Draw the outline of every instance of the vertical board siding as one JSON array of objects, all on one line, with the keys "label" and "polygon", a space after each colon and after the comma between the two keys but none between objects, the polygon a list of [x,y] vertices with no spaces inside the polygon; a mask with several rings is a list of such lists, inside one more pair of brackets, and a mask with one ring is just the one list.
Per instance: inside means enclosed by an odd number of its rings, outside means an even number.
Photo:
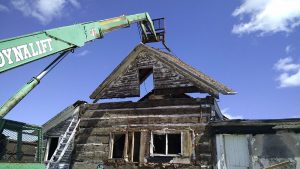
[{"label": "vertical board siding", "polygon": [[225,149],[225,156],[226,160],[227,168],[232,169],[248,169],[249,167],[249,153],[247,136],[245,135],[224,135]]},{"label": "vertical board siding", "polygon": [[216,140],[217,156],[217,168],[220,169],[227,169],[225,158],[224,139],[223,135],[219,134],[220,135],[216,135]]}]

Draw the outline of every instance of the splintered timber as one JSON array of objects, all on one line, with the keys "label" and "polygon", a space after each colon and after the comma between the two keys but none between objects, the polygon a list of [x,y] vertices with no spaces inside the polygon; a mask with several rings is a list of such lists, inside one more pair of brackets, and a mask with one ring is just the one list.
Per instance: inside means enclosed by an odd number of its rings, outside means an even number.
[{"label": "splintered timber", "polygon": [[0,52],[0,68],[4,67],[7,65],[13,64],[22,61],[24,61],[32,57],[37,57],[53,50],[52,45],[51,46],[52,39],[50,38],[46,38],[48,39],[40,40],[35,42],[17,46],[15,47],[4,49],[3,48]]}]

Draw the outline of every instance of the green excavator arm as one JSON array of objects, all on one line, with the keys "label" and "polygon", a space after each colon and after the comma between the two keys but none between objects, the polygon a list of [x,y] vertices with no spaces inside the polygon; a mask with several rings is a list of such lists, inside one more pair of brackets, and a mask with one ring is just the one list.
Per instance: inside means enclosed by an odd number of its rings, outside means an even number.
[{"label": "green excavator arm", "polygon": [[[120,28],[128,27],[133,23],[139,23],[143,37],[143,42],[149,38],[149,42],[152,42],[154,36],[154,41],[162,41],[157,35],[152,21],[148,13],[141,13],[139,14],[117,17],[104,20],[89,22],[72,25],[53,29],[43,31],[0,41],[0,73],[37,60],[60,52],[62,57],[76,48],[84,46],[88,42],[98,39],[103,38],[104,34]],[[4,104],[0,107],[0,119],[2,118],[15,106],[35,87],[38,85],[41,79],[48,71],[47,69],[52,69],[52,67],[50,66],[37,76],[33,78],[27,83],[13,96]],[[57,58],[58,62],[61,58]]]}]

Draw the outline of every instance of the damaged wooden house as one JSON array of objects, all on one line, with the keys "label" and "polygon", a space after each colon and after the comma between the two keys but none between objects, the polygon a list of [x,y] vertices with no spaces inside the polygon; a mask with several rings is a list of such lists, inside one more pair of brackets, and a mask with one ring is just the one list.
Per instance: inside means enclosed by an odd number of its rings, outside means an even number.
[{"label": "damaged wooden house", "polygon": [[[163,168],[167,167],[174,168],[210,168],[212,164],[212,151],[209,137],[205,131],[209,121],[222,120],[223,116],[221,113],[216,100],[220,94],[228,95],[235,94],[235,91],[216,81],[181,61],[177,58],[169,54],[147,46],[143,44],[139,44],[115,69],[96,89],[89,98],[94,99],[94,104],[81,104],[79,113],[80,119],[79,128],[76,134],[74,148],[71,163],[72,168],[98,168],[102,167],[107,168]],[[149,77],[153,77],[153,89],[138,101],[134,102],[130,101],[122,102],[96,103],[102,99],[136,97],[140,96],[140,85]],[[186,93],[206,93],[207,95],[203,98],[194,98]]]},{"label": "damaged wooden house", "polygon": [[[273,169],[277,168],[300,169],[300,119],[291,119],[239,120],[230,120],[223,116],[219,108],[217,101],[219,94],[229,95],[236,94],[233,90],[214,80],[169,54],[142,44],[135,47],[135,48],[95,90],[90,97],[95,102],[89,104],[82,101],[78,101],[58,114],[43,125],[44,145],[44,158],[47,168],[99,169],[103,168],[107,169],[170,168],[195,169],[201,168],[236,169]],[[150,79],[153,83],[153,90],[143,96],[141,93],[144,81]],[[117,101],[113,98],[130,98],[139,97],[138,101]],[[192,97],[191,93],[204,93],[203,97]],[[103,99],[112,99],[104,104]]]}]

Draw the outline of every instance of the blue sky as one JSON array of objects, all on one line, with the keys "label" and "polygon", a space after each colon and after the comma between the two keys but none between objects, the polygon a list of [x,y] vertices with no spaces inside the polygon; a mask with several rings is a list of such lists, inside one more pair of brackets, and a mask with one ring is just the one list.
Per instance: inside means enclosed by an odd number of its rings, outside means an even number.
[{"label": "blue sky", "polygon": [[[0,19],[1,23],[0,40],[29,33],[82,22],[104,19],[119,16],[123,14],[133,14],[143,12],[149,12],[152,18],[165,17],[167,30],[166,39],[168,45],[177,56],[182,60],[238,92],[236,95],[226,96],[221,95],[219,102],[220,106],[224,113],[234,118],[260,119],[271,118],[287,118],[300,117],[300,49],[299,45],[300,0],[247,0],[219,1],[215,0],[197,1],[173,1],[169,0],[161,1],[142,1],[138,0],[118,1],[76,0],[55,0],[51,1],[43,0],[0,0]],[[42,80],[41,84],[37,87],[8,114],[6,118],[39,125],[44,123],[56,114],[77,100],[84,100],[91,102],[89,96],[93,91],[105,78],[140,41],[136,24],[129,28],[118,30],[105,35],[104,39],[98,40],[79,49],[65,59],[49,74]],[[0,74],[1,105],[32,77],[36,75],[56,57],[52,56]]]}]

